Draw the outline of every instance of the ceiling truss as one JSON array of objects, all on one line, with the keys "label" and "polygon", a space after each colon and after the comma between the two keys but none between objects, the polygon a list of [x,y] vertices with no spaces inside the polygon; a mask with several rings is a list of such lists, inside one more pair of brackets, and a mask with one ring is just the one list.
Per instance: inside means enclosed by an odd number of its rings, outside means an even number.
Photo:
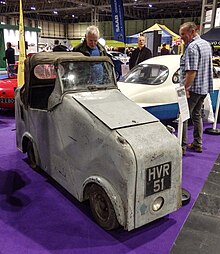
[{"label": "ceiling truss", "polygon": [[[23,13],[25,18],[58,22],[67,23],[91,22],[92,18],[92,13],[96,12],[99,21],[108,21],[112,20],[111,13],[111,4],[110,0],[23,0]],[[153,19],[176,18],[197,17],[201,16],[202,0],[191,0],[187,1],[177,0],[154,0],[150,1],[142,0],[123,0],[125,20],[136,19]],[[19,0],[4,0],[0,2],[0,15],[7,15],[7,17],[19,17]],[[31,7],[35,7],[35,10],[32,10]],[[150,3],[153,7],[148,7]],[[54,13],[55,10],[57,14]]]}]

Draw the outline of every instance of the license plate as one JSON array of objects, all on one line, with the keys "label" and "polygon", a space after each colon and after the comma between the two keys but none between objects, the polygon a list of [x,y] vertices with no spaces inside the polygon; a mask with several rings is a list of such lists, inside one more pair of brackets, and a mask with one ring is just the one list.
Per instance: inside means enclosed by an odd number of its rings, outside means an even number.
[{"label": "license plate", "polygon": [[15,98],[0,98],[0,103],[4,104],[9,103],[14,104],[15,102]]},{"label": "license plate", "polygon": [[149,196],[156,193],[163,191],[170,188],[171,186],[171,162],[165,162],[167,163],[160,164],[146,169],[146,187],[145,196]]}]

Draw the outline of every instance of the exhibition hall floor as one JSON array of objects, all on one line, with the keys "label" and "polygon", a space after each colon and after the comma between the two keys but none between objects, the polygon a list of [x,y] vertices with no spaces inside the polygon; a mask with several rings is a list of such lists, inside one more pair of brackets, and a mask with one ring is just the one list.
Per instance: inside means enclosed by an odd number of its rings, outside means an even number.
[{"label": "exhibition hall floor", "polygon": [[[87,203],[80,203],[70,195],[51,179],[43,173],[36,172],[29,167],[26,154],[22,154],[16,147],[15,136],[15,120],[12,111],[0,111],[0,211],[0,254],[34,254],[38,253],[47,254],[51,253],[72,254],[99,254],[104,253],[119,254],[153,254],[184,253],[220,253],[216,251],[208,252],[209,238],[206,234],[205,227],[202,223],[197,225],[202,228],[206,241],[190,243],[193,238],[187,237],[187,233],[193,233],[188,224],[188,231],[184,231],[184,225],[188,222],[187,217],[188,217],[207,178],[214,165],[218,167],[220,160],[218,157],[220,153],[220,136],[204,134],[203,139],[204,143],[203,150],[201,154],[188,151],[183,160],[182,186],[191,193],[191,199],[190,203],[184,206],[177,211],[167,216],[135,230],[129,232],[125,231],[121,228],[114,231],[107,232],[98,226],[93,220]],[[216,235],[215,239],[220,245],[220,227],[215,228],[213,223],[213,229]],[[198,252],[192,251],[184,246],[198,244]],[[215,208],[219,219],[220,202],[218,201]],[[192,126],[189,126],[189,141],[191,141],[192,133]],[[181,252],[175,250],[176,246],[183,250]],[[212,205],[204,201],[204,206]],[[206,124],[205,127],[212,127],[212,124]],[[215,186],[220,186],[220,180]],[[211,242],[212,246],[217,243]],[[184,234],[180,233],[182,228]],[[216,127],[220,128],[220,124]],[[181,236],[179,240],[178,235]]]}]

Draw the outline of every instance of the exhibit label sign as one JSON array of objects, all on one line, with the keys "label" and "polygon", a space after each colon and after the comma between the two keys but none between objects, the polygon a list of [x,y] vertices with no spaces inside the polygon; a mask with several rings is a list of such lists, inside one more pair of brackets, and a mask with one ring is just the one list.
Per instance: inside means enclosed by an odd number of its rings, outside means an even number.
[{"label": "exhibit label sign", "polygon": [[188,104],[185,90],[184,86],[181,86],[177,88],[176,89],[178,102],[180,114],[181,114],[181,121],[183,122],[189,119],[190,117]]}]

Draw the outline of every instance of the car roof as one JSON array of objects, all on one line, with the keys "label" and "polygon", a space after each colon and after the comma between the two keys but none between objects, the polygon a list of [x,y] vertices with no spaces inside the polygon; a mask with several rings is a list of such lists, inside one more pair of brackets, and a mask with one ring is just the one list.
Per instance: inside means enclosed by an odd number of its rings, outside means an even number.
[{"label": "car roof", "polygon": [[53,64],[57,63],[58,64],[62,62],[69,61],[81,61],[86,62],[84,61],[105,62],[109,62],[112,66],[113,64],[109,57],[105,56],[99,56],[95,57],[85,56],[82,53],[78,52],[40,52],[35,54],[34,54],[29,57],[26,58],[25,63],[25,81],[28,85],[30,79],[30,75],[31,71],[36,65],[41,64]]},{"label": "car roof", "polygon": [[109,59],[109,57],[101,56],[103,57],[92,57],[84,56],[82,53],[78,52],[40,52],[35,54],[34,54],[29,57],[25,60],[25,67],[29,67],[27,68],[29,69],[38,64],[45,63],[50,64],[57,62],[69,61],[73,60],[74,61],[106,61],[111,62]]},{"label": "car roof", "polygon": [[157,56],[146,60],[140,63],[139,65],[148,64],[158,64],[165,65],[165,66],[173,64],[174,62],[179,64],[180,59],[181,55],[163,55],[161,56]]}]

